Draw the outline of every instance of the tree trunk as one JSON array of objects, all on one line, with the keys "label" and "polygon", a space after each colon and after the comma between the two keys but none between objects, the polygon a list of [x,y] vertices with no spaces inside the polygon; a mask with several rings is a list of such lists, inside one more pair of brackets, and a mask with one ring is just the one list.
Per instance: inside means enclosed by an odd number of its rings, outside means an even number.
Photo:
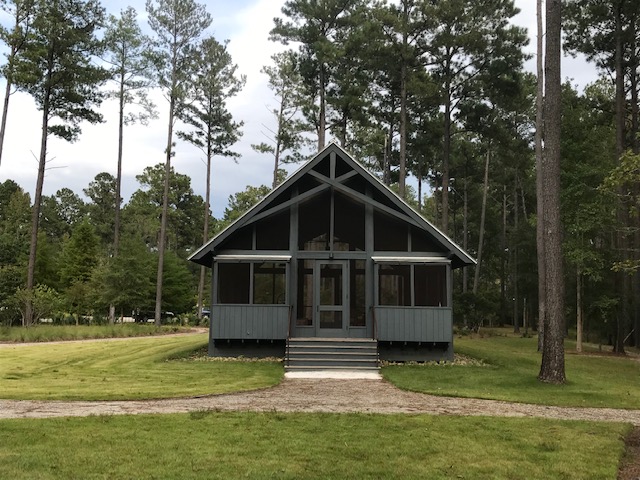
[{"label": "tree trunk", "polygon": [[[49,110],[50,86],[45,93],[42,112],[42,124],[41,143],[36,186],[32,214],[30,247],[28,264],[26,289],[30,293],[34,292],[35,280],[35,266],[36,262],[39,221],[44,178],[45,173],[47,149]],[[23,326],[29,326],[34,322],[33,313],[33,305],[31,299],[28,299],[25,308],[25,316],[23,320]]]},{"label": "tree trunk", "polygon": [[[618,157],[620,160],[625,150],[626,93],[625,94],[623,33],[622,20],[622,3],[618,3],[615,22],[616,26],[615,39],[616,103],[616,148]],[[628,300],[629,286],[628,275],[624,272],[616,273],[617,281],[617,289],[620,293],[620,301],[616,318],[616,328],[613,345],[613,351],[617,353],[624,353],[624,326],[628,317]],[[619,257],[622,262],[628,260],[628,247],[625,229],[629,224],[629,219],[624,201],[622,199],[618,205],[617,214],[619,229],[617,237]],[[626,194],[625,189],[621,186],[619,193],[621,200]]]},{"label": "tree trunk", "polygon": [[174,92],[175,86],[171,90],[168,131],[167,136],[165,171],[163,201],[160,235],[158,246],[158,252],[157,283],[155,309],[155,323],[157,327],[161,325],[163,275],[164,257],[168,216],[169,192],[169,186],[171,166],[173,126],[176,100]]},{"label": "tree trunk", "polygon": [[544,209],[543,202],[544,180],[542,168],[542,162],[543,152],[542,145],[543,131],[544,81],[543,58],[543,25],[542,0],[537,0],[537,80],[536,113],[535,149],[536,161],[536,212],[537,216],[536,227],[536,235],[538,278],[538,351],[543,351],[544,328],[546,313],[545,266],[544,241]]},{"label": "tree trunk", "polygon": [[583,331],[583,309],[582,296],[583,282],[580,267],[577,267],[576,274],[576,351],[580,354],[582,351]]},{"label": "tree trunk", "polygon": [[[2,117],[0,123],[0,165],[2,159],[4,140],[5,136],[9,105],[12,85],[13,68],[14,60],[16,56],[17,50],[16,46],[12,44],[8,57],[6,66],[7,70],[5,77],[6,80],[5,95],[3,103]],[[18,13],[16,11],[16,23],[14,27],[14,33],[17,33],[19,29]]]},{"label": "tree trunk", "polygon": [[448,217],[449,201],[448,197],[449,181],[449,168],[451,140],[451,82],[448,75],[445,82],[445,89],[444,122],[443,162],[442,175],[441,209],[442,213],[441,228],[444,233],[448,235]]},{"label": "tree trunk", "polygon": [[408,38],[407,32],[408,16],[408,2],[403,2],[404,14],[404,26],[402,36],[402,55],[401,59],[400,98],[400,140],[399,163],[399,180],[398,185],[400,197],[404,199],[406,194],[405,190],[406,170],[406,129],[407,117],[407,89],[408,75],[406,62],[408,54],[407,50]]},{"label": "tree trunk", "polygon": [[326,83],[325,74],[326,76],[325,66],[321,62],[319,72],[319,80],[320,90],[319,94],[320,98],[319,112],[318,127],[318,151],[322,150],[325,146],[326,128],[326,107],[325,103],[326,101],[325,97],[326,97],[325,91]]},{"label": "tree trunk", "polygon": [[[468,249],[468,178],[465,174],[463,185],[463,250],[466,252]],[[468,267],[464,266],[462,274],[463,278],[462,283],[462,288],[464,294],[468,291]]]},{"label": "tree trunk", "polygon": [[507,256],[510,256],[510,251],[507,255],[508,248],[507,247],[507,206],[506,185],[503,185],[502,214],[502,226],[500,244],[500,316],[499,314],[500,325],[504,325],[506,318],[506,272]]},{"label": "tree trunk", "polygon": [[547,0],[546,13],[545,103],[544,107],[545,133],[544,155],[542,164],[545,183],[543,198],[544,205],[545,267],[545,281],[547,318],[544,324],[544,340],[541,367],[538,379],[544,382],[559,384],[565,382],[564,339],[564,288],[560,204],[560,176],[561,110],[561,38],[562,0]]},{"label": "tree trunk", "polygon": [[[513,281],[513,319],[514,333],[520,334],[519,309],[518,273],[518,248],[515,240],[512,240],[511,245],[513,252],[513,264],[512,269]],[[511,237],[517,237],[517,234],[519,226],[517,183],[514,189],[514,226],[515,234]]]},{"label": "tree trunk", "polygon": [[481,214],[479,240],[477,262],[474,279],[473,290],[474,295],[477,294],[479,282],[483,248],[484,233],[486,210],[488,191],[488,181],[490,157],[490,149],[488,149],[486,156],[484,176],[484,181],[483,198],[481,210]]},{"label": "tree trunk", "polygon": [[[211,135],[208,135],[207,158],[206,188],[205,197],[204,225],[203,236],[203,244],[207,243],[209,235],[210,202],[211,180],[212,150],[210,143]],[[198,307],[197,315],[200,320],[202,317],[204,290],[206,271],[207,270],[205,266],[201,266],[200,271],[200,276],[198,290],[197,309]],[[275,187],[275,177],[274,179],[274,189]],[[276,166],[276,172],[277,170],[277,164]]]},{"label": "tree trunk", "polygon": [[[120,77],[119,106],[118,141],[117,173],[116,178],[115,206],[114,227],[113,257],[117,259],[119,252],[121,213],[121,194],[122,172],[123,146],[124,118],[124,84],[125,80],[124,76],[124,72],[121,72]],[[115,307],[112,303],[109,308],[109,324],[115,324]]]}]

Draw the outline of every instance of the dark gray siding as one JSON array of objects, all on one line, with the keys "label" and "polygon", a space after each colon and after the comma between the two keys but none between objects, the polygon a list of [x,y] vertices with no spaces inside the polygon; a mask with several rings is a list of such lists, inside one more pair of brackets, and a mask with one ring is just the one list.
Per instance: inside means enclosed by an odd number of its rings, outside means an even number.
[{"label": "dark gray siding", "polygon": [[288,334],[289,314],[289,306],[285,305],[213,305],[211,310],[211,326],[213,339],[262,339],[269,340],[286,339]]},{"label": "dark gray siding", "polygon": [[378,306],[374,308],[377,327],[377,340],[382,341],[433,342],[452,342],[452,309],[447,307],[400,307]]}]

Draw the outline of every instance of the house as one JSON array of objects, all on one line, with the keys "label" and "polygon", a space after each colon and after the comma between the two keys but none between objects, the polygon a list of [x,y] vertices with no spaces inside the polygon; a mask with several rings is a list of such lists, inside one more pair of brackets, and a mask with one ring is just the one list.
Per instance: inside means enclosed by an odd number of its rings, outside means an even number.
[{"label": "house", "polygon": [[209,355],[284,356],[289,343],[297,339],[331,339],[375,342],[380,358],[391,361],[453,359],[452,270],[476,263],[471,257],[372,175],[339,146],[331,143],[235,222],[192,255],[189,259],[212,269],[212,297]]}]

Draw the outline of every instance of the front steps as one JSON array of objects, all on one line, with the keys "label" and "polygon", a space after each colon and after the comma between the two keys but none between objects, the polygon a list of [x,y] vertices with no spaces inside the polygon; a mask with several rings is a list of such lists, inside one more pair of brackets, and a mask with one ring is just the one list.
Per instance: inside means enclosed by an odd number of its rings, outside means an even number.
[{"label": "front steps", "polygon": [[339,370],[378,371],[378,350],[377,341],[370,339],[345,339],[323,338],[290,338],[287,343],[285,362],[285,368],[286,372],[322,370]]}]

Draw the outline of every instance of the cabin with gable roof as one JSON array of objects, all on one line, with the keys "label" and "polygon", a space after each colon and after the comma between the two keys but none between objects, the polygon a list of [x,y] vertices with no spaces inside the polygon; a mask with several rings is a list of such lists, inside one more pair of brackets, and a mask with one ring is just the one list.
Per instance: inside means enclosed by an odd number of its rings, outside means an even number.
[{"label": "cabin with gable roof", "polygon": [[[367,347],[376,360],[402,361],[453,360],[452,273],[454,269],[475,264],[474,260],[450,239],[413,209],[336,144],[332,143],[312,158],[257,204],[191,256],[190,260],[212,269],[212,291],[209,354],[213,356],[285,356],[288,368],[369,367],[373,363],[362,360],[356,353]],[[346,353],[338,360],[321,356],[321,352],[336,351],[338,346]]]}]

